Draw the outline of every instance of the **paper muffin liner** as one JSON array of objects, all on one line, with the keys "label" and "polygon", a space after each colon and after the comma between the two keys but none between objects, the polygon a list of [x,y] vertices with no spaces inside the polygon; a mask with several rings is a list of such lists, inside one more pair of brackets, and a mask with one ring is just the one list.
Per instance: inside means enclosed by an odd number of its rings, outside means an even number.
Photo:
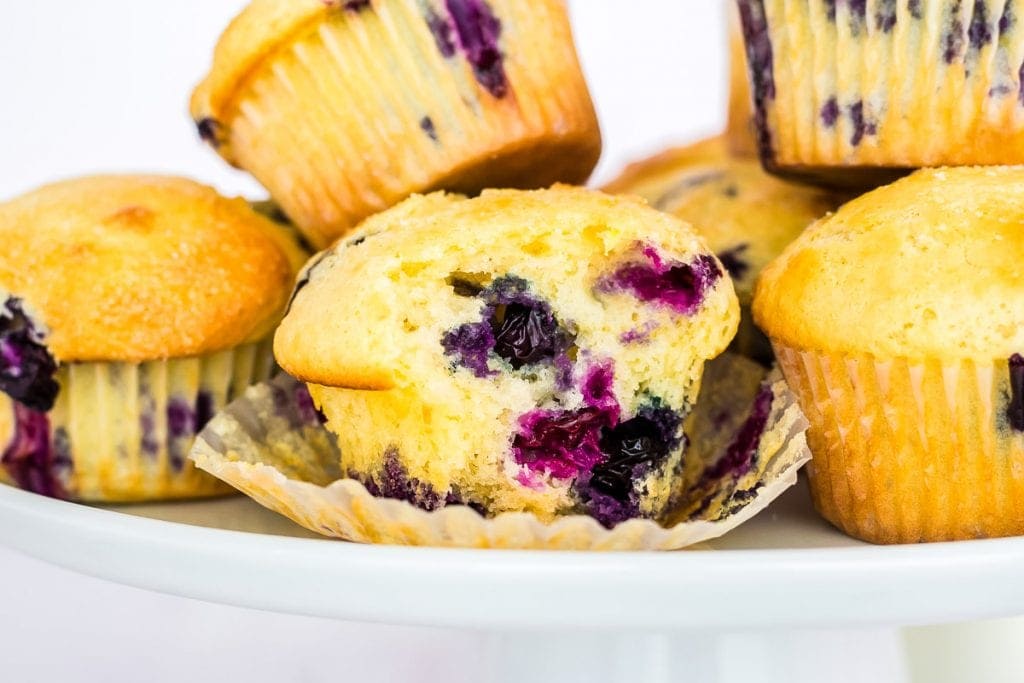
[{"label": "paper muffin liner", "polygon": [[730,78],[726,135],[730,152],[735,155],[743,157],[754,157],[758,154],[751,93],[742,27],[736,3],[729,2],[728,40],[729,44],[729,74]]},{"label": "paper muffin liner", "polygon": [[966,360],[944,363],[936,360],[880,359],[867,355],[833,354],[796,349],[774,342],[776,356],[811,425],[807,435],[814,457],[809,469],[814,504],[824,517],[851,536],[878,543],[940,541],[1024,534],[1024,432],[1024,405],[1016,429],[1010,420],[1011,401],[1024,401],[1011,386],[1008,361],[981,363]]},{"label": "paper muffin liner", "polygon": [[911,0],[867,3],[790,0],[739,0],[751,73],[761,156],[770,167],[814,171],[824,166],[904,167],[1019,163],[1024,157],[1024,100],[1021,73],[1024,62],[1024,24],[1005,0],[980,0],[969,2],[922,2]]},{"label": "paper muffin liner", "polygon": [[197,470],[187,457],[196,433],[215,413],[244,392],[247,386],[270,378],[274,367],[270,339],[206,355],[136,363],[90,362],[62,364],[55,377],[61,388],[50,412],[36,412],[0,394],[0,443],[4,449],[0,461],[0,480],[51,496],[89,502],[127,502],[223,495],[233,490],[217,479]]},{"label": "paper muffin liner", "polygon": [[[357,480],[342,478],[335,439],[321,424],[305,386],[286,376],[254,387],[213,419],[197,440],[191,456],[198,466],[236,487],[261,504],[320,534],[356,542],[453,547],[600,550],[664,550],[680,548],[720,536],[753,516],[796,481],[797,470],[810,458],[803,432],[807,424],[777,371],[766,377],[766,370],[744,359],[728,357],[709,368],[697,411],[689,420],[688,433],[695,435],[692,456],[704,459],[703,475],[688,481],[671,516],[662,524],[649,520],[631,520],[607,530],[589,516],[567,516],[547,525],[528,513],[504,513],[488,519],[466,506],[448,506],[429,513],[404,501],[374,497]],[[760,416],[761,426],[750,407],[759,401],[769,409]],[[746,451],[749,458],[737,460],[737,454]]]},{"label": "paper muffin liner", "polygon": [[[545,187],[555,182],[583,183],[601,152],[597,118],[577,59],[564,1],[548,0],[525,3],[518,0],[472,1],[482,13],[492,12],[497,24],[481,19],[483,27],[461,26],[447,6],[466,3],[440,0],[373,0],[368,7],[355,11],[333,11],[268,57],[243,85],[216,125],[223,138],[220,153],[258,178],[316,247],[324,248],[364,218],[392,206],[413,193],[441,189],[475,193],[486,187]],[[462,31],[482,30],[481,41],[497,40],[497,62],[488,61],[488,45],[464,45]]]}]

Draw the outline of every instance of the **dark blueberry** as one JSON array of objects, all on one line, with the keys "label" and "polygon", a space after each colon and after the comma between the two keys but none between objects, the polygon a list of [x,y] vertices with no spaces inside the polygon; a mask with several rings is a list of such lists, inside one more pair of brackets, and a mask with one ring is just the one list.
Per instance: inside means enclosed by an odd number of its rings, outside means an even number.
[{"label": "dark blueberry", "polygon": [[633,492],[634,486],[632,472],[632,467],[619,463],[610,463],[596,465],[592,471],[589,484],[593,489],[610,497],[617,501],[622,502],[628,501]]},{"label": "dark blueberry", "polygon": [[456,52],[456,48],[453,36],[453,29],[448,19],[439,15],[432,8],[427,11],[426,20],[428,26],[434,38],[439,52],[446,58],[450,58],[454,56]]},{"label": "dark blueberry", "polygon": [[739,190],[738,186],[734,184],[730,184],[723,188],[722,193],[726,198],[734,199],[739,196]]},{"label": "dark blueberry", "polygon": [[206,391],[200,391],[197,395],[195,409],[195,420],[197,433],[203,429],[213,417],[215,412],[213,395]]},{"label": "dark blueberry", "polygon": [[448,496],[443,496],[428,483],[410,476],[399,459],[399,453],[396,447],[390,447],[385,451],[383,467],[380,471],[370,474],[349,472],[348,476],[361,482],[371,494],[375,496],[405,501],[427,511],[432,511],[443,507],[448,501]]},{"label": "dark blueberry", "polygon": [[950,9],[950,24],[945,34],[943,41],[943,59],[948,64],[952,64],[960,55],[964,47],[965,31],[960,12],[962,5],[962,0],[955,0]]},{"label": "dark blueberry", "polygon": [[495,344],[494,334],[489,323],[485,322],[464,324],[446,333],[441,342],[446,355],[454,357],[456,363],[470,370],[478,377],[487,377],[495,374],[488,366],[489,355]]},{"label": "dark blueberry", "polygon": [[141,439],[140,443],[143,454],[152,457],[156,457],[161,449],[156,436],[156,423],[152,405],[148,405],[140,414],[140,423]]},{"label": "dark blueberry", "polygon": [[608,460],[594,469],[624,463],[632,465],[658,462],[668,454],[668,443],[664,440],[662,428],[649,417],[639,416],[621,423],[613,428],[604,430],[601,440],[601,450],[608,456]]},{"label": "dark blueberry", "polygon": [[316,407],[306,384],[297,384],[294,390],[294,401],[300,417],[307,425],[325,424],[327,420],[325,415]]},{"label": "dark blueberry", "polygon": [[[346,11],[356,13],[371,7],[371,0],[347,0],[339,3],[340,8]],[[330,6],[336,4],[330,0],[326,0]]]},{"label": "dark blueberry", "polygon": [[525,415],[520,421],[520,429],[513,440],[513,453],[516,462],[536,471],[545,471],[557,478],[568,478],[576,476],[580,471],[588,470],[605,458],[600,449],[600,437],[603,429],[614,424],[617,419],[617,409],[606,409],[595,407],[587,407],[572,411],[540,410]]},{"label": "dark blueberry", "polygon": [[1013,6],[1013,0],[1007,0],[998,23],[998,28],[1000,35],[1005,35],[1013,25],[1015,19],[1012,8]]},{"label": "dark blueberry", "polygon": [[[738,0],[746,47],[748,68],[750,72],[755,113],[754,119],[757,130],[757,144],[762,160],[771,161],[774,153],[767,117],[768,100],[774,100],[776,93],[773,68],[773,51],[768,24],[763,5],[763,0]],[[830,17],[835,17],[833,1]]]},{"label": "dark blueberry", "polygon": [[169,438],[175,439],[193,436],[196,431],[196,415],[191,405],[186,401],[180,398],[171,398],[168,402],[166,412]]},{"label": "dark blueberry", "polygon": [[850,140],[851,145],[856,146],[860,144],[866,135],[874,135],[878,132],[876,123],[869,121],[865,118],[863,101],[858,101],[849,107],[849,114],[853,130]]},{"label": "dark blueberry", "polygon": [[515,303],[505,306],[499,306],[490,321],[491,329],[494,336],[494,352],[500,357],[504,359],[515,369],[547,359],[553,358],[557,354],[559,343],[559,325],[550,312],[541,308]]},{"label": "dark blueberry", "polygon": [[895,26],[897,19],[897,4],[896,0],[878,0],[876,4],[875,15],[875,23],[876,29],[885,33],[890,33]]},{"label": "dark blueberry", "polygon": [[972,49],[976,51],[980,49],[991,42],[993,37],[992,32],[987,13],[986,0],[975,0],[970,24],[968,28],[968,40]]},{"label": "dark blueberry", "polygon": [[1018,431],[1024,432],[1024,356],[1015,353],[1009,360],[1009,377],[1011,393],[1007,411],[1007,416],[1011,426]]},{"label": "dark blueberry", "polygon": [[445,0],[445,5],[453,22],[460,47],[471,65],[477,81],[496,98],[504,97],[508,91],[508,84],[498,43],[501,33],[501,23],[494,14],[489,4],[483,0]]},{"label": "dark blueberry", "polygon": [[703,474],[703,480],[717,480],[728,474],[737,478],[747,473],[752,465],[770,414],[773,400],[773,394],[769,386],[763,386],[756,397],[750,414],[723,456]]},{"label": "dark blueberry", "polygon": [[428,116],[424,116],[419,123],[421,129],[429,138],[435,142],[439,140],[433,120]]},{"label": "dark blueberry", "polygon": [[840,114],[840,110],[837,99],[834,95],[823,105],[820,112],[820,116],[823,124],[828,128],[830,128],[834,126]]},{"label": "dark blueberry", "polygon": [[836,0],[822,0],[825,6],[827,19],[834,22],[836,18]]},{"label": "dark blueberry", "polygon": [[10,297],[0,311],[0,389],[14,400],[32,409],[46,412],[52,408],[60,387],[53,377],[57,370],[57,363],[42,343],[42,335],[24,312],[20,298]]},{"label": "dark blueberry", "polygon": [[196,125],[199,136],[205,142],[215,148],[220,147],[224,141],[224,127],[220,122],[210,116],[196,121]]},{"label": "dark blueberry", "polygon": [[529,293],[529,284],[520,278],[507,275],[496,279],[485,289],[453,273],[446,281],[459,296],[477,296],[485,302],[480,322],[466,323],[446,333],[440,342],[446,354],[455,357],[455,363],[471,370],[480,378],[495,374],[488,366],[490,353],[508,362],[515,370],[542,362],[551,362],[557,367],[565,366],[560,360],[571,348],[574,336],[553,315],[550,305]]},{"label": "dark blueberry", "polygon": [[664,264],[658,254],[650,247],[643,252],[651,263],[636,263],[623,266],[608,279],[602,280],[598,286],[599,290],[609,291],[618,289],[630,291],[639,301],[663,304],[682,314],[692,315],[700,308],[706,294],[723,275],[714,257],[702,254],[689,264]]},{"label": "dark blueberry", "polygon": [[749,245],[745,243],[719,253],[717,257],[731,277],[738,280],[744,278],[751,266],[743,257],[743,253],[747,251]]},{"label": "dark blueberry", "polygon": [[919,20],[923,18],[923,13],[921,4],[921,0],[908,0],[908,10],[912,18],[916,20]]},{"label": "dark blueberry", "polygon": [[866,4],[867,0],[846,0],[850,14],[850,29],[853,36],[859,36],[866,22],[867,12]]},{"label": "dark blueberry", "polygon": [[10,476],[20,488],[54,498],[63,498],[68,497],[60,480],[60,472],[69,466],[70,456],[67,451],[58,456],[51,443],[49,421],[46,412],[34,410],[18,402],[13,402],[14,421],[12,438],[3,451],[0,461]]}]

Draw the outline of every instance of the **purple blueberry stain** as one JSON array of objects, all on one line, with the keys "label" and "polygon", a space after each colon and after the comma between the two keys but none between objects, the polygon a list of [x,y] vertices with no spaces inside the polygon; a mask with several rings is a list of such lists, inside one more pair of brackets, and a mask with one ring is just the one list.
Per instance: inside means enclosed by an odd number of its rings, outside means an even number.
[{"label": "purple blueberry stain", "polygon": [[973,7],[971,20],[967,32],[969,44],[973,51],[978,51],[993,40],[992,26],[990,24],[985,0],[975,0]]},{"label": "purple blueberry stain", "polygon": [[703,474],[702,479],[706,481],[720,479],[726,475],[738,478],[748,473],[751,469],[771,412],[774,395],[769,385],[763,385],[757,394],[750,414],[720,459]]},{"label": "purple blueberry stain", "polygon": [[429,8],[425,18],[429,29],[434,38],[437,48],[444,58],[451,58],[455,56],[456,52],[456,46],[454,41],[452,25],[448,19],[440,15],[433,8]]},{"label": "purple blueberry stain", "polygon": [[597,292],[610,292],[621,291],[628,292],[642,302],[662,305],[682,315],[694,315],[701,306],[707,293],[711,290],[722,276],[722,271],[714,257],[706,254],[698,255],[691,263],[665,262],[653,247],[645,246],[642,251],[647,262],[633,262],[622,266],[610,276],[601,279],[597,286]]},{"label": "purple blueberry stain", "polygon": [[863,100],[850,105],[848,111],[852,129],[850,140],[850,144],[856,147],[862,142],[865,136],[874,136],[877,132],[877,123],[868,119],[865,115]]},{"label": "purple blueberry stain", "polygon": [[225,141],[226,136],[223,124],[214,118],[210,117],[204,117],[195,122],[198,134],[201,140],[216,149],[220,147]]},{"label": "purple blueberry stain", "polygon": [[353,13],[357,13],[372,7],[371,0],[348,0],[340,2],[330,0],[326,0],[326,4],[330,6],[336,6],[345,11]]},{"label": "purple blueberry stain", "polygon": [[431,117],[425,115],[419,122],[420,129],[434,142],[438,142],[439,140],[435,125]]},{"label": "purple blueberry stain", "polygon": [[19,488],[53,498],[68,498],[61,480],[61,473],[70,468],[70,455],[67,445],[59,455],[51,442],[49,419],[46,412],[35,410],[17,401],[12,401],[14,427],[12,437],[0,457],[0,462]]},{"label": "purple blueberry stain", "polygon": [[495,344],[494,335],[490,324],[486,321],[464,324],[446,333],[442,339],[441,343],[446,355],[452,357],[455,365],[460,366],[473,372],[476,377],[484,378],[493,376],[498,373],[489,367],[490,354]]},{"label": "purple blueberry stain", "polygon": [[951,64],[959,58],[963,51],[965,44],[965,28],[960,15],[962,4],[962,0],[956,0],[952,4],[949,11],[950,13],[949,24],[943,38],[943,58],[946,64]]},{"label": "purple blueberry stain", "polygon": [[204,390],[200,390],[197,395],[195,409],[195,432],[198,433],[206,426],[213,417],[215,413],[215,402],[212,394]]},{"label": "purple blueberry stain", "polygon": [[1020,354],[1015,354],[1009,358],[1008,367],[1009,374],[1010,394],[1007,410],[1007,418],[1013,429],[1019,432],[1024,432],[1024,357]]},{"label": "purple blueberry stain", "polygon": [[140,413],[140,428],[141,436],[140,443],[141,449],[144,455],[154,458],[160,453],[160,445],[156,433],[156,422],[154,409],[151,399]]},{"label": "purple blueberry stain", "polygon": [[751,269],[749,262],[745,259],[744,254],[749,248],[749,244],[743,243],[724,251],[720,252],[717,257],[731,277],[736,280],[742,280]]},{"label": "purple blueberry stain", "polygon": [[496,98],[503,98],[508,93],[508,82],[504,68],[503,57],[498,45],[502,27],[489,4],[484,0],[445,0],[445,6],[452,21],[460,48],[471,65],[476,79],[480,85]]},{"label": "purple blueberry stain", "polygon": [[391,446],[384,452],[383,465],[379,471],[371,474],[365,473],[349,472],[347,476],[361,482],[370,494],[374,496],[404,501],[427,511],[433,511],[457,501],[439,493],[428,483],[410,476],[401,462],[397,447]]},{"label": "purple blueberry stain", "polygon": [[9,297],[0,310],[0,390],[16,401],[34,410],[45,412],[52,408],[60,387],[54,378],[58,365],[43,343],[43,334],[25,312],[20,298]]},{"label": "purple blueberry stain", "polygon": [[[757,141],[760,157],[765,161],[771,161],[774,155],[771,134],[768,125],[768,100],[774,100],[776,93],[774,79],[773,50],[767,18],[763,6],[763,0],[738,0],[746,47],[748,67],[751,79],[755,113],[754,118],[757,131]],[[831,4],[831,19],[835,18],[834,0]]]},{"label": "purple blueberry stain", "polygon": [[599,446],[602,429],[614,425],[618,418],[618,412],[590,406],[573,410],[540,409],[529,412],[520,418],[518,431],[513,440],[512,451],[515,462],[533,472],[543,472],[557,479],[569,479],[577,476],[582,471],[588,471],[605,458]]},{"label": "purple blueberry stain", "polygon": [[1013,0],[1007,0],[997,25],[1000,36],[1007,34],[1011,27],[1013,26],[1015,19],[1013,12]]},{"label": "purple blueberry stain", "polygon": [[874,17],[876,29],[884,33],[890,33],[896,25],[897,19],[897,4],[896,0],[877,0]]},{"label": "purple blueberry stain", "polygon": [[632,328],[620,334],[619,341],[624,345],[632,345],[645,344],[649,342],[652,333],[658,328],[658,323],[649,321],[638,327]]},{"label": "purple blueberry stain", "polygon": [[836,18],[836,0],[823,0],[826,16],[828,20],[834,22]]},{"label": "purple blueberry stain", "polygon": [[822,123],[826,128],[830,128],[834,127],[840,115],[840,108],[836,97],[834,96],[827,100],[820,110],[820,116]]},{"label": "purple blueberry stain", "polygon": [[923,14],[921,0],[908,0],[908,11],[911,17],[916,20],[920,20],[923,18]]},{"label": "purple blueberry stain", "polygon": [[860,35],[866,24],[867,14],[867,0],[845,0],[850,16],[849,23],[851,34],[855,37]]}]

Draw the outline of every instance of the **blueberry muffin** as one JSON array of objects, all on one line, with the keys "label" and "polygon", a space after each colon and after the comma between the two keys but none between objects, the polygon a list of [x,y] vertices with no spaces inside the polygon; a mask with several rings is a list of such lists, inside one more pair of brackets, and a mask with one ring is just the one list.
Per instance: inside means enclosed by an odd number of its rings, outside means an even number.
[{"label": "blueberry muffin", "polygon": [[996,0],[891,0],[838,2],[834,0],[739,0],[753,88],[760,154],[767,165],[778,171],[818,175],[829,182],[856,184],[878,183],[879,179],[923,166],[1012,164],[1024,162],[1024,101],[1021,75],[1024,58],[1024,25],[1018,4]]},{"label": "blueberry muffin", "polygon": [[324,248],[369,215],[390,207],[413,193],[437,189],[475,193],[486,187],[545,187],[555,182],[584,182],[600,154],[600,135],[595,113],[577,59],[564,0],[368,0],[353,2],[313,0],[255,0],[230,24],[217,45],[211,72],[193,94],[191,108],[201,136],[231,163],[254,174],[313,244]]},{"label": "blueberry muffin", "polygon": [[305,383],[340,445],[342,473],[363,483],[374,495],[404,499],[427,510],[462,503],[489,515],[507,511],[529,511],[545,522],[567,514],[588,514],[607,526],[635,517],[659,518],[688,480],[705,468],[684,458],[689,443],[684,428],[699,391],[704,363],[724,350],[737,329],[738,304],[722,265],[688,226],[633,199],[563,186],[541,191],[491,190],[474,199],[440,193],[411,199],[366,221],[352,236],[310,263],[275,340],[275,356],[284,369]]},{"label": "blueberry muffin", "polygon": [[840,197],[828,191],[775,178],[762,170],[756,159],[736,157],[729,154],[723,137],[715,137],[688,146],[670,149],[651,158],[631,164],[606,190],[642,196],[655,208],[669,213],[696,227],[732,277],[743,315],[733,349],[767,364],[772,355],[767,341],[752,323],[749,311],[755,281],[761,269],[774,258],[810,224],[840,203]]},{"label": "blueberry muffin", "polygon": [[46,495],[85,501],[113,502],[202,496],[226,492],[226,486],[194,469],[186,458],[194,435],[217,410],[252,383],[267,378],[273,366],[269,337],[282,313],[304,255],[291,238],[276,225],[253,212],[244,200],[224,199],[212,189],[178,177],[102,176],[55,183],[0,205],[0,233],[6,246],[0,259],[0,480]]},{"label": "blueberry muffin", "polygon": [[728,36],[729,52],[729,88],[728,113],[726,134],[730,151],[734,155],[746,157],[756,157],[758,152],[756,127],[753,113],[752,96],[748,72],[743,34],[736,3],[729,2]]},{"label": "blueberry muffin", "polygon": [[807,439],[815,456],[809,470],[815,505],[825,518],[854,537],[881,543],[936,541],[1024,534],[1024,310],[1024,232],[1024,167],[976,167],[926,170],[858,198],[810,228],[761,273],[753,304],[754,317],[770,338],[785,375],[811,424]]}]

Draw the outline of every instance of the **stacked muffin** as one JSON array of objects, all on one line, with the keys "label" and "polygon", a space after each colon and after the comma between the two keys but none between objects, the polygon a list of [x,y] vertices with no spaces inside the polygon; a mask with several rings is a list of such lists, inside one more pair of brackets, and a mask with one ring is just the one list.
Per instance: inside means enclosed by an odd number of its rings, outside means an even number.
[{"label": "stacked muffin", "polygon": [[1024,69],[1024,31],[1010,3],[927,1],[874,3],[811,3],[782,0],[739,0],[750,72],[759,151],[766,169],[849,187],[874,185],[922,166],[956,166],[918,172],[865,195],[813,225],[764,270],[753,300],[754,319],[768,334],[787,377],[811,422],[811,487],[816,506],[827,519],[857,538],[890,544],[1024,534],[1024,440],[1021,433],[1021,298],[1024,288],[1015,260],[1024,247],[1021,194],[1022,168],[998,165],[1024,161]]}]

